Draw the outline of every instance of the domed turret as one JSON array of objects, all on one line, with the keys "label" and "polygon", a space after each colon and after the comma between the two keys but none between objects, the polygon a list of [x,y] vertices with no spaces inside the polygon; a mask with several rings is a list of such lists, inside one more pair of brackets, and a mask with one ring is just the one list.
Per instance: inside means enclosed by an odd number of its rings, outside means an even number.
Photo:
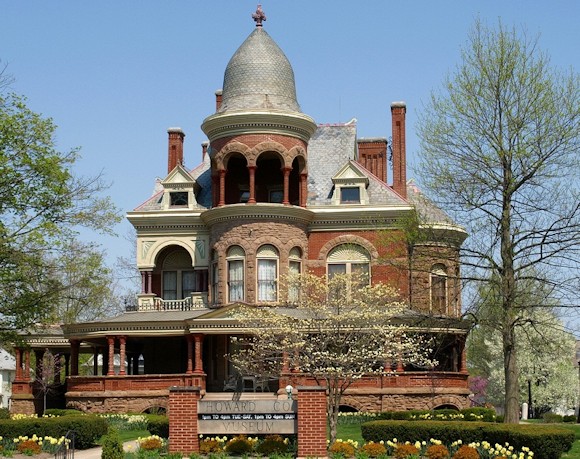
[{"label": "domed turret", "polygon": [[295,112],[301,112],[296,96],[294,73],[290,63],[283,52],[262,27],[256,27],[231,58],[225,70],[221,107],[218,112],[225,112],[237,110],[277,110]]},{"label": "domed turret", "polygon": [[273,133],[291,136],[307,142],[316,129],[314,120],[301,112],[297,101],[294,74],[291,64],[281,49],[261,26],[265,16],[260,7],[253,16],[257,27],[246,39],[233,55],[226,67],[221,98],[216,113],[206,118],[201,126],[211,142],[219,138],[244,134]]}]

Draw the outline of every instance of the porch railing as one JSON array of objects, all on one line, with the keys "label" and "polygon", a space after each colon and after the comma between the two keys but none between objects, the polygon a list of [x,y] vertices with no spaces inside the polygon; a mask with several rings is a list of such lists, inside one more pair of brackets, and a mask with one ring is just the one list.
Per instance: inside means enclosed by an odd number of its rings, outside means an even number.
[{"label": "porch railing", "polygon": [[188,298],[177,300],[166,300],[151,294],[141,294],[137,296],[138,302],[136,306],[127,307],[126,311],[186,311],[204,308],[208,306],[208,296],[207,292],[194,292]]}]

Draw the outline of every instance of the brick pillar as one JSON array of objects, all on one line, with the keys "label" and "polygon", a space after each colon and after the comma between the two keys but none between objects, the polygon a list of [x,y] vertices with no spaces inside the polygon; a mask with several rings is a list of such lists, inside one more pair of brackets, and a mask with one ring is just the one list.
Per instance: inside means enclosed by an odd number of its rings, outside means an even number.
[{"label": "brick pillar", "polygon": [[27,349],[25,352],[24,373],[24,379],[27,381],[31,381],[32,377],[30,371],[30,349]]},{"label": "brick pillar", "polygon": [[15,380],[19,381],[20,380],[22,379],[22,349],[20,348],[15,348],[16,368]]},{"label": "brick pillar", "polygon": [[192,453],[199,453],[198,422],[198,402],[200,398],[200,387],[196,386],[190,387],[178,387],[174,386],[169,388],[169,403],[168,407],[169,421],[169,453],[179,452],[186,456]]},{"label": "brick pillar", "polygon": [[186,336],[187,344],[187,367],[186,374],[192,374],[193,372],[193,343],[194,339],[193,335],[190,334]]},{"label": "brick pillar", "polygon": [[113,375],[115,374],[114,369],[114,351],[115,337],[113,337],[109,336],[108,338],[107,336],[108,348],[108,363],[107,376]]},{"label": "brick pillar", "polygon": [[125,363],[126,355],[126,338],[125,336],[121,336],[120,338],[119,336],[120,350],[120,366],[119,375],[126,375],[126,367]]},{"label": "brick pillar", "polygon": [[326,392],[324,387],[316,386],[298,386],[298,429],[297,433],[298,447],[298,457],[309,457],[313,458],[320,457],[327,457],[327,429],[326,406]]},{"label": "brick pillar", "polygon": [[195,346],[195,366],[194,373],[200,374],[204,373],[202,355],[202,351],[203,339],[204,335],[200,334],[194,334]]}]

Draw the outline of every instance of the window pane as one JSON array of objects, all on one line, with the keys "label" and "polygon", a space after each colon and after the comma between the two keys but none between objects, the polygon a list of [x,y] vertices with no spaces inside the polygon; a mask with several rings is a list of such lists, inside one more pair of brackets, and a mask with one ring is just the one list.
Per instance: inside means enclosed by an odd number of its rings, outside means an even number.
[{"label": "window pane", "polygon": [[258,301],[276,301],[277,297],[277,260],[258,260]]},{"label": "window pane", "polygon": [[244,297],[243,293],[244,291],[244,285],[243,260],[229,260],[228,263],[228,280],[229,302],[243,301]]},{"label": "window pane", "polygon": [[298,261],[290,261],[289,265],[290,283],[288,287],[288,300],[290,303],[294,303],[298,302],[299,298],[299,290],[298,279],[293,279],[300,274],[301,270],[301,263]]},{"label": "window pane", "polygon": [[346,274],[346,264],[329,264],[328,267],[328,272],[329,278],[331,278],[335,275],[340,274]]},{"label": "window pane", "polygon": [[341,193],[341,203],[360,203],[360,187],[343,187],[340,189]]},{"label": "window pane", "polygon": [[186,298],[190,296],[192,292],[199,291],[196,284],[196,277],[194,271],[183,271],[182,274],[182,298]]},{"label": "window pane", "polygon": [[184,206],[188,204],[188,192],[171,192],[170,195],[170,205],[173,206]]},{"label": "window pane", "polygon": [[163,299],[168,300],[177,300],[177,271],[164,271],[163,274]]}]

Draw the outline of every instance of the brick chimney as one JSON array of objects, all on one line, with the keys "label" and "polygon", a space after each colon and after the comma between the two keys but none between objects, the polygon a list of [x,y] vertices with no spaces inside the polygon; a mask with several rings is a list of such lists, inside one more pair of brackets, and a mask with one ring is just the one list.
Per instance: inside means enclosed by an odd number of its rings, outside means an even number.
[{"label": "brick chimney", "polygon": [[222,89],[220,89],[215,91],[216,101],[216,113],[221,108],[222,100]]},{"label": "brick chimney", "polygon": [[168,173],[172,171],[178,164],[183,164],[183,144],[185,135],[181,128],[177,127],[167,129],[168,135]]},{"label": "brick chimney", "polygon": [[361,138],[357,140],[358,148],[358,162],[385,183],[387,178],[387,140],[384,138]]},{"label": "brick chimney", "polygon": [[405,126],[406,102],[394,102],[391,104],[392,124],[392,151],[393,173],[393,189],[404,198],[407,198],[406,181],[406,147]]},{"label": "brick chimney", "polygon": [[205,160],[205,155],[206,157],[208,146],[209,148],[209,142],[207,141],[203,141],[201,145],[202,149],[202,160]]}]

